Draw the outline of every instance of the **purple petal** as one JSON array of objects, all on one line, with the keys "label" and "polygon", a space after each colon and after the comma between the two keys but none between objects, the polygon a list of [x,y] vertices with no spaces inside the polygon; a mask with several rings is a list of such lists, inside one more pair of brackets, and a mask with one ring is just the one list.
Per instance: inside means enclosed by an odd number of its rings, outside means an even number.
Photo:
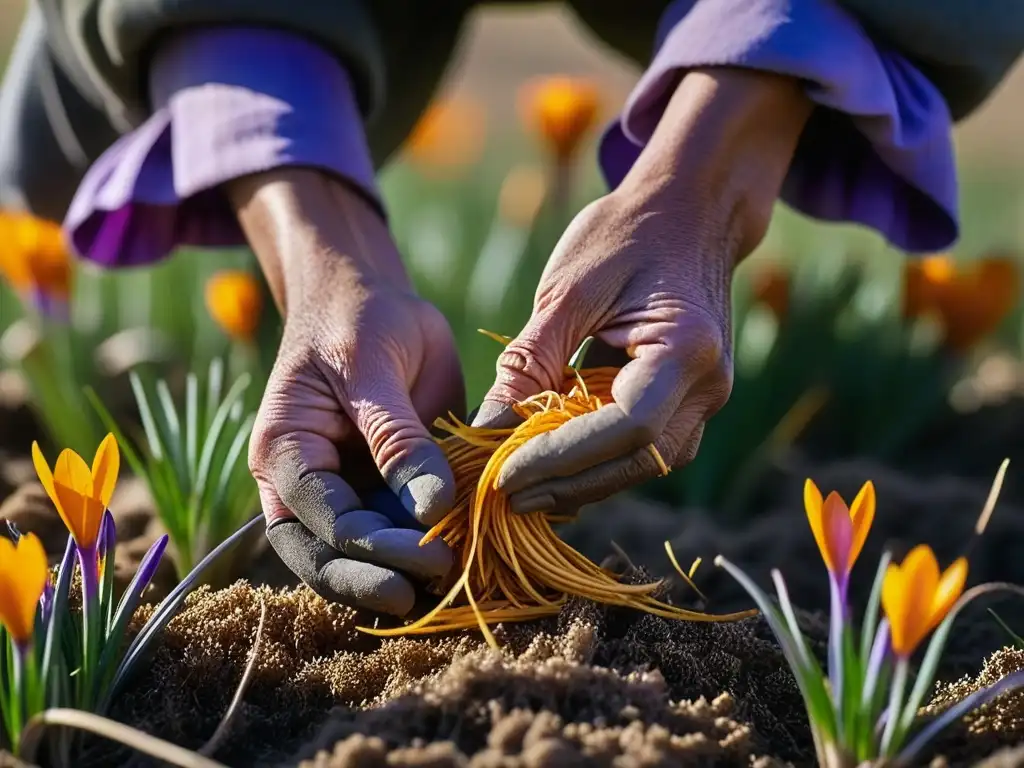
[{"label": "purple petal", "polygon": [[54,597],[55,591],[52,581],[48,578],[44,586],[44,589],[40,599],[41,621],[44,626],[48,626],[50,617],[52,613],[54,605]]},{"label": "purple petal", "polygon": [[151,546],[142,560],[129,587],[130,594],[141,595],[151,581],[161,561],[168,542],[169,537],[165,534],[155,541]]},{"label": "purple petal", "polygon": [[99,538],[99,556],[101,560],[107,560],[108,556],[112,556],[116,545],[116,525],[111,513],[107,510],[105,511],[101,526]]}]

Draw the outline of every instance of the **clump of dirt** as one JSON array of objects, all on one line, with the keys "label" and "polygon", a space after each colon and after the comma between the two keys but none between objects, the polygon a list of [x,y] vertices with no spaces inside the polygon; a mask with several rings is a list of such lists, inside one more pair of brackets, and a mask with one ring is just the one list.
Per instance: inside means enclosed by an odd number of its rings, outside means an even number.
[{"label": "clump of dirt", "polygon": [[[1002,748],[1019,745],[1024,739],[1024,691],[1017,689],[991,703],[970,713],[949,727],[936,743],[933,752],[939,753],[953,765],[959,765],[980,755],[994,753]],[[1009,647],[996,652],[986,659],[979,673],[962,677],[954,682],[937,685],[933,700],[920,712],[925,717],[933,717],[975,692],[989,687],[1010,674],[1024,669],[1024,649]],[[1012,764],[1024,764],[1024,759]]]},{"label": "clump of dirt", "polygon": [[[357,756],[386,750],[426,749],[442,762],[392,762],[383,764],[466,764],[503,755],[521,761],[501,765],[572,765],[558,756],[609,761],[616,755],[630,756],[639,765],[678,764],[680,755],[699,756],[705,765],[747,765],[757,755],[806,763],[812,750],[799,692],[761,618],[728,624],[676,622],[577,600],[548,622],[499,627],[497,635],[505,651],[494,653],[473,635],[380,639],[356,631],[359,622],[373,619],[323,601],[305,588],[277,591],[240,584],[219,592],[197,591],[163,636],[148,667],[120,700],[113,716],[174,742],[196,749],[213,733],[238,683],[254,638],[262,601],[269,606],[263,648],[235,730],[218,758],[236,765],[294,764],[299,760],[329,760],[325,765],[373,765]],[[381,741],[361,740],[357,734],[372,734]],[[116,764],[108,752],[103,765]]]}]

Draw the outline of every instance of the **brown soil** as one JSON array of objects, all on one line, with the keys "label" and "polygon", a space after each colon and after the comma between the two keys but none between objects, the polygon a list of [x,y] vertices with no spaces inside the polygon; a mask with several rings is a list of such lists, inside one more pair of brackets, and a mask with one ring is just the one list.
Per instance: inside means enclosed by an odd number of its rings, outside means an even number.
[{"label": "brown soil", "polygon": [[[253,641],[262,601],[268,605],[268,622],[256,674],[230,737],[216,757],[232,766],[457,766],[514,768],[538,766],[810,765],[814,762],[802,704],[776,644],[760,618],[729,625],[679,623],[577,601],[551,621],[499,629],[505,653],[489,652],[474,635],[380,641],[354,629],[373,618],[326,604],[303,587],[284,591],[239,584],[227,590],[198,592],[163,636],[150,664],[120,700],[113,716],[177,743],[197,749],[214,731],[237,685]],[[909,474],[867,461],[840,462],[823,467],[795,455],[764,481],[754,507],[760,511],[740,529],[699,510],[682,511],[625,496],[596,506],[563,531],[565,538],[597,561],[609,556],[614,540],[633,562],[660,576],[670,572],[661,542],[669,539],[684,564],[701,555],[707,561],[696,578],[715,612],[750,607],[749,598],[709,560],[721,552],[766,585],[770,567],[781,567],[797,604],[820,613],[804,616],[807,631],[822,654],[827,596],[823,567],[801,510],[801,484],[806,475],[850,497],[867,477],[875,480],[881,504],[853,584],[854,603],[863,603],[879,553],[888,543],[899,555],[914,542],[931,542],[944,564],[964,550],[991,481],[978,458],[964,477],[931,465]],[[983,658],[1007,643],[1006,635],[981,607],[965,611],[948,649],[934,706],[940,708],[1024,664],[1024,652],[1009,650],[990,657],[976,680]],[[948,764],[1000,766],[1024,765],[1024,750],[1004,749],[1020,743],[1024,696],[1011,698],[952,729],[936,747]],[[1011,482],[986,535],[971,547],[971,582],[1006,580],[1024,583],[1024,560],[1018,557],[1024,514],[1019,485]],[[38,531],[55,557],[63,548],[63,530],[20,456],[3,467],[17,489],[0,508],[24,530]],[[122,544],[117,567],[125,578],[160,531],[143,486],[135,480],[123,482],[114,505]],[[97,743],[87,766],[148,765],[146,761]],[[1013,437],[994,429],[980,432],[990,440],[960,451],[961,459],[1003,452]],[[258,583],[285,584],[288,576],[270,552],[249,575]],[[1024,628],[1024,606],[1012,601],[995,607],[1011,626]],[[151,598],[166,592],[172,576],[163,574]],[[681,590],[673,598],[693,599]]]},{"label": "brown soil", "polygon": [[[528,626],[507,625],[497,632],[505,651],[494,653],[472,635],[378,640],[354,629],[371,618],[321,601],[304,588],[278,591],[241,584],[220,592],[200,591],[191,597],[183,614],[170,625],[147,668],[121,700],[114,716],[177,743],[197,748],[212,734],[237,685],[255,635],[261,602],[268,606],[268,620],[255,675],[233,732],[217,757],[230,765],[345,768],[382,766],[531,768],[545,766],[810,766],[815,763],[799,693],[761,618],[730,624],[679,623],[581,601],[569,604],[557,618]],[[951,730],[937,746],[952,766],[964,765],[1022,740],[1024,694],[1010,697]],[[1024,651],[1006,650],[988,661],[980,675],[942,686],[930,709],[938,710],[1024,664]],[[817,652],[823,652],[824,626],[812,616],[804,624]],[[100,748],[90,765],[124,765],[127,756]]]}]

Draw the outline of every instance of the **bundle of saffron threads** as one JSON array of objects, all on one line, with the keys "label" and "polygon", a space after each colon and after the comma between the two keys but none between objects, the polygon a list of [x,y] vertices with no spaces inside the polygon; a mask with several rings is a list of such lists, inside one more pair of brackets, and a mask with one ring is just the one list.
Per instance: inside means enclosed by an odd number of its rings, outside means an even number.
[{"label": "bundle of saffron threads", "polygon": [[[377,636],[426,634],[478,628],[492,647],[499,647],[488,625],[536,619],[557,614],[570,595],[643,611],[666,618],[705,622],[738,620],[754,614],[756,610],[716,616],[687,610],[653,598],[661,583],[622,584],[614,572],[596,565],[561,540],[551,526],[569,518],[540,512],[521,514],[512,513],[507,497],[495,485],[505,460],[530,438],[555,429],[571,419],[596,410],[611,399],[611,386],[618,369],[597,368],[579,372],[569,367],[561,392],[546,392],[521,402],[515,409],[525,421],[514,429],[486,429],[470,427],[451,416],[451,421],[438,420],[435,425],[451,435],[441,441],[457,481],[457,498],[452,511],[424,535],[421,545],[440,536],[460,558],[461,572],[455,583],[434,609],[409,625],[387,629],[362,629]],[[669,470],[652,444],[650,449],[665,473]]]}]

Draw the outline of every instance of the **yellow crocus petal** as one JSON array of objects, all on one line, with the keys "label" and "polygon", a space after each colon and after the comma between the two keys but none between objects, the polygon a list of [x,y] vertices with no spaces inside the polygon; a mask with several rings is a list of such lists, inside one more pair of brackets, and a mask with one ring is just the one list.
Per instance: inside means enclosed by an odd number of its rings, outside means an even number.
[{"label": "yellow crocus petal", "polygon": [[901,566],[890,565],[884,578],[882,598],[883,607],[890,622],[893,650],[899,656],[909,656],[927,633],[931,616],[932,600],[939,583],[938,565],[931,548],[921,544],[910,551]]},{"label": "yellow crocus petal", "polygon": [[942,574],[931,602],[931,615],[927,632],[931,631],[941,623],[963,592],[968,572],[968,563],[965,557],[960,557],[949,566]]},{"label": "yellow crocus petal", "polygon": [[804,500],[806,512],[811,529],[820,552],[827,568],[832,571],[834,565],[831,561],[823,523],[823,499],[820,491],[812,480],[807,479],[804,488]]},{"label": "yellow crocus petal", "polygon": [[113,434],[108,434],[98,448],[94,458],[91,471],[94,496],[102,503],[104,507],[108,507],[118,479],[120,460],[118,445],[116,439]]},{"label": "yellow crocus petal", "polygon": [[64,514],[54,487],[54,477],[45,459],[37,442],[33,442],[32,447],[32,458],[34,467],[38,477],[48,496],[63,518]]},{"label": "yellow crocus petal", "polygon": [[24,534],[16,545],[6,539],[0,539],[0,620],[16,643],[23,644],[31,638],[37,606],[48,576],[47,558],[40,541],[34,534]]},{"label": "yellow crocus petal", "polygon": [[62,513],[62,518],[78,545],[82,549],[91,549],[95,547],[105,508],[99,500],[82,494],[71,488],[56,481],[55,490],[61,503]]},{"label": "yellow crocus petal", "polygon": [[65,449],[60,454],[55,464],[53,472],[55,485],[63,485],[84,496],[93,496],[93,480],[92,471],[81,456],[71,449]]},{"label": "yellow crocus petal", "polygon": [[874,518],[876,503],[875,490],[872,481],[867,481],[863,486],[850,507],[850,513],[853,531],[847,567],[852,569],[862,550]]}]

